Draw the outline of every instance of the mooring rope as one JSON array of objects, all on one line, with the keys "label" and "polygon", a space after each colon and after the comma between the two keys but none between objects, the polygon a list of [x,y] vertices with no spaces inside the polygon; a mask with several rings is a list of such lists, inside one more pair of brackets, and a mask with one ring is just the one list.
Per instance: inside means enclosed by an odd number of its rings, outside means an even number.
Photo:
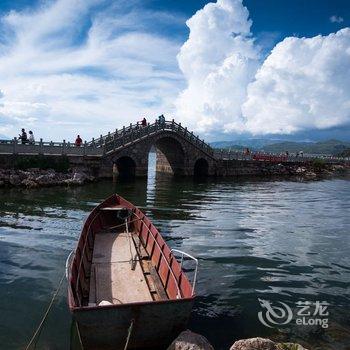
[{"label": "mooring rope", "polygon": [[26,350],[28,350],[31,346],[34,343],[34,349],[36,346],[36,341],[35,344],[34,341],[35,341],[38,336],[40,336],[41,331],[49,313],[57,296],[59,291],[61,287],[65,276],[65,272],[64,272],[61,278],[58,286],[48,306],[46,311],[43,316],[40,323],[39,324],[31,339],[25,349]]},{"label": "mooring rope", "polygon": [[134,323],[134,319],[132,319],[130,325],[128,329],[128,334],[126,340],[125,347],[124,345],[124,350],[127,350],[129,342],[133,328]]},{"label": "mooring rope", "polygon": [[84,348],[81,337],[80,332],[78,325],[77,321],[76,323],[75,321],[76,327],[76,328],[78,336],[79,341],[81,348],[81,350],[84,350]]}]

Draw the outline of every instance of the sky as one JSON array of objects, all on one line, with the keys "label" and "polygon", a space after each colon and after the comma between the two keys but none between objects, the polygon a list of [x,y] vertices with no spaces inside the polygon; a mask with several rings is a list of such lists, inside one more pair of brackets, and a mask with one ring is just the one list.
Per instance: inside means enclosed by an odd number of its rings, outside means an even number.
[{"label": "sky", "polygon": [[248,137],[299,140],[314,140],[334,138],[350,141],[350,2],[345,0],[219,0],[212,2],[197,0],[114,0],[0,0],[0,137],[16,137],[22,127],[34,131],[35,139],[54,140],[74,140],[77,133],[87,140],[145,118],[150,122],[163,113],[168,120],[173,118],[209,141],[238,139]]}]

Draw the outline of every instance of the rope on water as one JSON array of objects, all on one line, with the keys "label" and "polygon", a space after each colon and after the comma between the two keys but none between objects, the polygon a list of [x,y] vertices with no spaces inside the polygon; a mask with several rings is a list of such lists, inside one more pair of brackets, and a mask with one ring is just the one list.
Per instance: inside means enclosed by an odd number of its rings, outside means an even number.
[{"label": "rope on water", "polygon": [[[65,272],[64,272],[61,278],[58,286],[44,314],[37,328],[28,344],[25,349],[26,350],[30,349],[30,348],[38,336],[40,336],[40,334],[45,322],[50,311],[56,298],[61,287],[65,276]],[[36,347],[36,343],[35,341],[35,345]]]},{"label": "rope on water", "polygon": [[133,328],[134,323],[134,319],[132,319],[130,325],[128,329],[128,334],[126,340],[125,347],[124,345],[124,350],[127,350],[129,342]]},{"label": "rope on water", "polygon": [[84,347],[82,341],[80,332],[79,327],[77,322],[75,322],[76,326],[76,328],[78,336],[79,341],[81,348],[81,350],[84,350]]}]

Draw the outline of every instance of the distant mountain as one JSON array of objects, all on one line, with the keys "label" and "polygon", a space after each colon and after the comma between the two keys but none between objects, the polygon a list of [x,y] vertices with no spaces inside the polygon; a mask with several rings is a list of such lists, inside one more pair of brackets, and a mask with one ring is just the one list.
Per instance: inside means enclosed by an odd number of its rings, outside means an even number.
[{"label": "distant mountain", "polygon": [[213,148],[242,149],[248,147],[252,149],[260,149],[265,146],[267,145],[276,143],[284,140],[276,139],[262,139],[248,138],[246,139],[238,139],[234,141],[223,141],[211,142],[210,144]]},{"label": "distant mountain", "polygon": [[282,140],[264,139],[243,139],[245,140],[226,141],[212,142],[210,145],[214,148],[221,148],[237,150],[243,149],[247,147],[253,150],[262,150],[266,152],[277,153],[283,153],[287,151],[293,153],[300,151],[310,154],[330,154],[337,155],[350,148],[350,142],[335,140],[331,140],[315,142],[309,141],[308,142],[302,141],[301,142],[295,141],[289,141],[275,142]]},{"label": "distant mountain", "polygon": [[329,140],[323,141],[313,143],[307,142],[284,142],[276,143],[264,146],[263,149],[264,151],[274,153],[281,153],[286,151],[291,152],[295,152],[302,151],[308,154],[329,154],[336,155],[344,151],[348,148],[350,148],[350,142],[345,142],[337,140]]}]

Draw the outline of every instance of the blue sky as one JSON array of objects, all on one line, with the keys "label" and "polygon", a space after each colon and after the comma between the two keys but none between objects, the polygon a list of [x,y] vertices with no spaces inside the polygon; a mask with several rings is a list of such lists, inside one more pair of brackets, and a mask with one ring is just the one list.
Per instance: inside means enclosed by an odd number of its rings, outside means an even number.
[{"label": "blue sky", "polygon": [[120,127],[145,116],[150,120],[162,113],[170,118],[174,117],[208,140],[229,139],[245,137],[280,137],[291,139],[349,138],[350,107],[350,33],[347,29],[350,19],[350,2],[343,0],[290,0],[286,1],[266,0],[221,0],[210,3],[206,1],[74,0],[31,1],[27,0],[1,0],[0,5],[0,135],[16,136],[20,128],[33,129],[37,138],[52,139],[73,139],[78,132],[87,139]]}]

